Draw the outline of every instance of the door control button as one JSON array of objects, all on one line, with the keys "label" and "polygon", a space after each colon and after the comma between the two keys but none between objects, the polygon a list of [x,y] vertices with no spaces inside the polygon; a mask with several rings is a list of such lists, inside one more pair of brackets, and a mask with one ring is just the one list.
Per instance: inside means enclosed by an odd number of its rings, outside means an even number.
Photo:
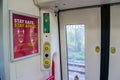
[{"label": "door control button", "polygon": [[48,57],[50,55],[46,54],[45,53],[45,57]]}]

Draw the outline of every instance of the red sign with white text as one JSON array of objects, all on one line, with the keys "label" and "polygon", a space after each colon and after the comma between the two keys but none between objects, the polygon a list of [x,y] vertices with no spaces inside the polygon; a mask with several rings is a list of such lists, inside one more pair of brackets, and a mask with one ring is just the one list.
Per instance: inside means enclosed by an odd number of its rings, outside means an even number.
[{"label": "red sign with white text", "polygon": [[34,17],[32,17],[24,15],[17,14],[13,13],[12,16],[12,21],[13,37],[13,49],[14,59],[23,57],[34,54],[38,54],[38,50],[39,52],[38,47],[38,18]]}]

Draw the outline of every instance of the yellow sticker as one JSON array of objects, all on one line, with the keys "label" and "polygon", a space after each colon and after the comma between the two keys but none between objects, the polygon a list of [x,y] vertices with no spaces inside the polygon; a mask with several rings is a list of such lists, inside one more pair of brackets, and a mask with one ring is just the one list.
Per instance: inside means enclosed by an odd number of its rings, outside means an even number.
[{"label": "yellow sticker", "polygon": [[44,66],[45,68],[49,68],[50,66],[50,59],[44,59]]},{"label": "yellow sticker", "polygon": [[79,80],[79,78],[77,74],[74,78],[74,80]]},{"label": "yellow sticker", "polygon": [[98,54],[100,51],[100,47],[98,46],[97,45],[95,50]]},{"label": "yellow sticker", "polygon": [[46,43],[45,43],[43,47],[43,51],[46,52],[50,52],[50,44]]},{"label": "yellow sticker", "polygon": [[111,47],[111,53],[114,54],[115,54],[116,50],[114,47]]}]

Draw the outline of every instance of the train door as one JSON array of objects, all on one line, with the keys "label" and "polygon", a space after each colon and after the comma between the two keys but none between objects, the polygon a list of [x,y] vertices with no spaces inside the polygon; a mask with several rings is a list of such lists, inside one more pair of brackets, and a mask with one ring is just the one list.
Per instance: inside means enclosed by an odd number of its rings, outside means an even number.
[{"label": "train door", "polygon": [[60,30],[60,34],[61,52],[61,56],[62,74],[62,80],[100,80],[100,46],[101,28],[100,9],[99,7],[95,8],[79,9],[75,10],[61,11],[59,14]]},{"label": "train door", "polygon": [[111,6],[111,22],[110,26],[111,24],[110,33],[110,49],[111,47],[110,51],[110,55],[109,68],[109,80],[120,80],[120,63],[119,65],[120,57],[120,14],[119,16],[120,12],[120,5],[115,5]]}]

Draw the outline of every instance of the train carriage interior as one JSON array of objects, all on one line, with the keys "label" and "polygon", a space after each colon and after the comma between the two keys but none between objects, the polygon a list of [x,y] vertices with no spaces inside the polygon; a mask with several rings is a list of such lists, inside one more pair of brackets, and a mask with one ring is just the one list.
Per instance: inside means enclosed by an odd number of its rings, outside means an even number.
[{"label": "train carriage interior", "polygon": [[120,0],[0,0],[0,58],[0,80],[120,80],[120,63],[119,65],[120,57],[120,17]]}]

